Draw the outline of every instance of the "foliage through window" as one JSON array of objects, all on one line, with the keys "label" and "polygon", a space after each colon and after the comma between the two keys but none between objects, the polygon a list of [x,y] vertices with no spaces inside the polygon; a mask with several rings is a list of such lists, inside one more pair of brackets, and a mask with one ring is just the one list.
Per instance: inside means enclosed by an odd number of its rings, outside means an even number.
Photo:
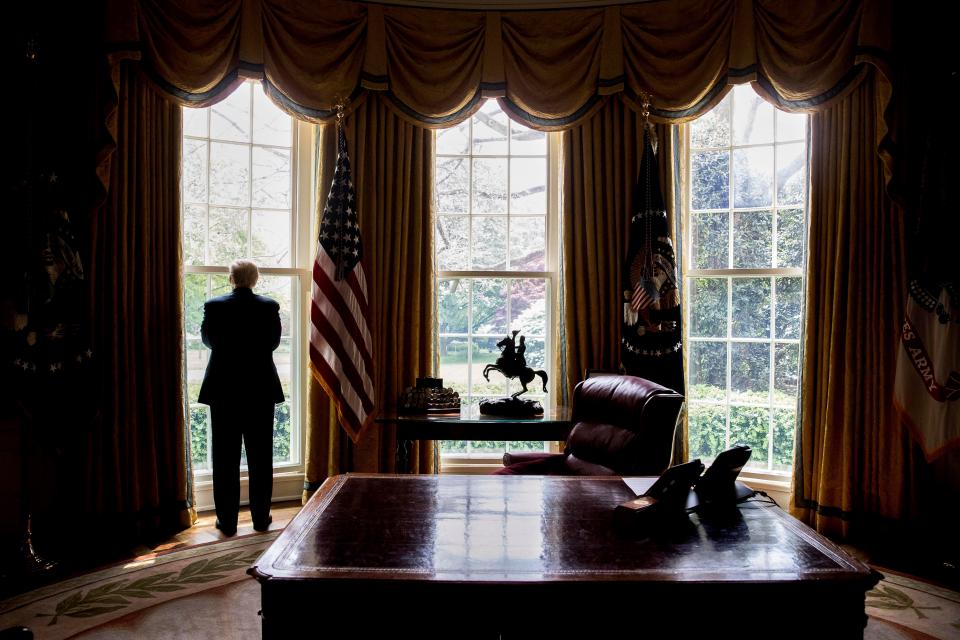
[{"label": "foliage through window", "polygon": [[[550,299],[553,277],[548,238],[549,222],[548,135],[512,122],[495,101],[489,101],[470,120],[436,133],[436,162],[435,185],[437,285],[439,336],[439,377],[460,394],[463,404],[475,404],[484,398],[499,397],[521,390],[518,381],[507,381],[495,371],[487,381],[481,373],[486,365],[494,363],[500,353],[495,344],[516,329],[526,337],[526,361],[534,369],[550,370]],[[495,455],[506,450],[545,450],[544,442],[443,442],[443,455]],[[545,400],[537,378],[523,397]]]},{"label": "foliage through window", "polygon": [[711,459],[724,449],[738,442],[752,446],[751,469],[788,472],[792,465],[798,402],[807,190],[807,115],[782,112],[760,99],[747,84],[736,87],[714,109],[689,125],[687,142],[689,174],[685,226],[687,237],[684,266],[690,456]]},{"label": "foliage through window", "polygon": [[192,460],[195,471],[210,471],[210,423],[208,406],[196,403],[210,351],[201,342],[200,327],[205,299],[230,292],[227,270],[232,261],[239,258],[253,259],[260,266],[261,275],[255,291],[279,301],[282,330],[281,344],[273,354],[287,402],[276,405],[274,431],[274,463],[298,463],[297,355],[299,334],[295,305],[300,291],[300,276],[294,261],[294,121],[267,98],[259,84],[244,82],[226,99],[211,107],[200,109],[183,108],[182,188],[186,377]]}]

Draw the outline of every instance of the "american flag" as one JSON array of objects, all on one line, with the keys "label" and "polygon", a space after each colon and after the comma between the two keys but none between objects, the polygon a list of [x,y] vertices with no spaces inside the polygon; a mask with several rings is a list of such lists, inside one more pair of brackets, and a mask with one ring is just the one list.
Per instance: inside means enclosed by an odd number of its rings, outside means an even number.
[{"label": "american flag", "polygon": [[638,312],[649,307],[659,299],[659,293],[654,282],[641,276],[637,281],[632,294],[631,305],[634,311]]},{"label": "american flag", "polygon": [[310,347],[310,366],[314,376],[333,401],[341,424],[355,443],[370,419],[374,408],[373,371],[371,352],[371,338],[368,326],[369,311],[366,280],[362,264],[363,253],[349,158],[342,125],[338,124],[338,154],[332,183],[322,215],[315,263],[313,269]]}]

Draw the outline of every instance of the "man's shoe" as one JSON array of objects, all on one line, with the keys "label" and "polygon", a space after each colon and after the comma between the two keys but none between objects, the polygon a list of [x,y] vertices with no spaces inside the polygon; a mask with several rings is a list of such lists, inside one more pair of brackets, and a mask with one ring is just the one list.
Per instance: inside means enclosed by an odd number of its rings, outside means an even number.
[{"label": "man's shoe", "polygon": [[269,526],[272,522],[272,516],[268,515],[265,520],[261,521],[255,521],[253,525],[254,530],[258,532],[263,532],[268,530]]},{"label": "man's shoe", "polygon": [[221,524],[218,518],[215,523],[215,527],[222,532],[225,536],[229,537],[236,534],[236,526],[231,527],[227,527]]}]

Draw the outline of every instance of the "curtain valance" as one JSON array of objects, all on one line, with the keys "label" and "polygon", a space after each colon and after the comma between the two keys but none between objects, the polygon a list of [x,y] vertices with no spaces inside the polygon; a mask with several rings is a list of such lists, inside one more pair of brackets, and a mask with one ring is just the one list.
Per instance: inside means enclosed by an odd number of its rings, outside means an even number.
[{"label": "curtain valance", "polygon": [[497,97],[512,117],[544,131],[567,128],[592,114],[608,95],[621,94],[631,104],[641,92],[651,93],[654,120],[678,122],[694,117],[721,99],[728,85],[755,80],[767,98],[788,109],[811,110],[829,103],[855,85],[867,62],[887,74],[885,60],[891,44],[890,0],[815,0],[801,3],[781,0],[660,0],[594,8],[534,11],[465,11],[400,7],[339,0],[110,0],[106,40],[115,58],[136,57],[157,83],[178,101],[199,106],[216,102],[245,77],[263,78],[269,94],[287,110],[313,121],[328,121],[336,104],[347,97],[357,103],[366,91],[384,92],[388,104],[401,116],[427,127],[444,127],[467,118],[486,97]]}]

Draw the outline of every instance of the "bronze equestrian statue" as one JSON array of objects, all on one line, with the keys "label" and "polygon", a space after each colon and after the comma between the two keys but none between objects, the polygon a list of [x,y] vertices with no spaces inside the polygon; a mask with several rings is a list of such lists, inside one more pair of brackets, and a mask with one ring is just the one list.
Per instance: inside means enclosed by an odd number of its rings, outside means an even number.
[{"label": "bronze equestrian statue", "polygon": [[524,354],[526,348],[524,336],[520,336],[520,343],[518,348],[516,341],[518,330],[512,330],[512,336],[508,336],[496,344],[501,350],[501,355],[494,364],[487,365],[483,371],[484,378],[489,381],[489,371],[498,371],[509,379],[518,378],[523,386],[522,390],[510,395],[515,399],[520,395],[528,391],[527,384],[533,381],[534,377],[538,376],[542,379],[543,391],[547,393],[547,373],[543,370],[534,370],[526,365]]}]

